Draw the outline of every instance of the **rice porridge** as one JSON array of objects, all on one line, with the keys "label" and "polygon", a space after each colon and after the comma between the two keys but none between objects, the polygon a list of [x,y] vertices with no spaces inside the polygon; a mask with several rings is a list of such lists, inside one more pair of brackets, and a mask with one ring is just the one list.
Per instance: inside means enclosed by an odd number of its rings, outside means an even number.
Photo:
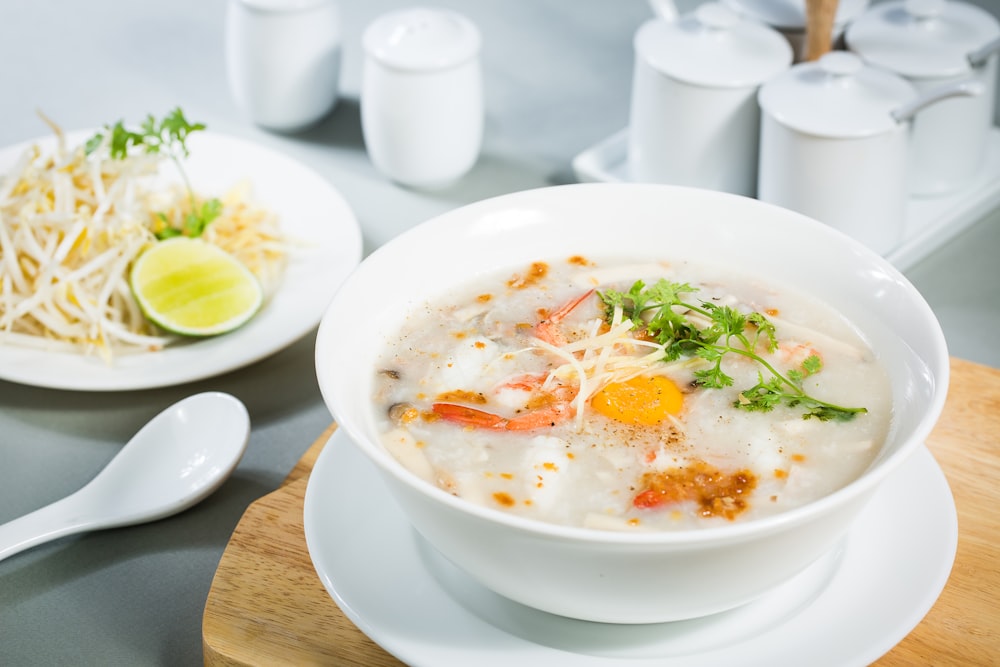
[{"label": "rice porridge", "polygon": [[771,515],[825,496],[860,476],[876,455],[892,421],[888,375],[858,331],[834,309],[786,286],[766,284],[749,275],[685,262],[625,263],[577,256],[537,262],[484,279],[417,308],[388,340],[378,365],[375,397],[384,447],[403,465],[422,479],[470,502],[547,522],[611,530],[672,530],[711,526]]}]

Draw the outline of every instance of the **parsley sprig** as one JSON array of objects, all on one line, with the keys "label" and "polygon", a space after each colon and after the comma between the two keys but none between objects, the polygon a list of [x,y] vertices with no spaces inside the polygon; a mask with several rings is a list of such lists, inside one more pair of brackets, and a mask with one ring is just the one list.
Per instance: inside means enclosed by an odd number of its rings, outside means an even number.
[{"label": "parsley sprig", "polygon": [[760,348],[772,353],[778,346],[775,327],[763,314],[756,312],[745,314],[731,307],[704,301],[696,305],[684,299],[699,290],[688,284],[661,279],[649,287],[641,280],[634,283],[627,292],[611,290],[598,293],[606,307],[606,317],[610,323],[615,308],[619,306],[636,327],[645,327],[649,335],[665,346],[665,361],[672,361],[680,358],[697,356],[708,363],[708,367],[695,371],[695,383],[706,388],[720,388],[732,386],[735,380],[722,369],[722,362],[727,355],[736,354],[752,359],[765,370],[758,371],[758,384],[740,392],[735,407],[749,411],[768,412],[781,404],[804,409],[803,418],[810,419],[847,421],[868,410],[862,407],[845,407],[829,403],[811,396],[803,389],[803,381],[822,370],[822,360],[816,355],[810,355],[796,368],[781,373],[765,358],[756,352]]},{"label": "parsley sprig", "polygon": [[184,235],[192,237],[200,236],[208,225],[221,214],[223,206],[221,201],[214,198],[198,203],[181,161],[190,154],[186,142],[191,133],[205,129],[205,124],[188,122],[180,108],[175,108],[158,121],[151,113],[135,131],[127,128],[121,119],[112,126],[106,125],[85,143],[85,152],[89,155],[100,148],[106,141],[111,159],[126,159],[133,148],[149,154],[164,154],[174,162],[183,181],[190,203],[190,210],[179,225],[174,225],[162,212],[156,215],[165,225],[155,234],[161,239]]}]

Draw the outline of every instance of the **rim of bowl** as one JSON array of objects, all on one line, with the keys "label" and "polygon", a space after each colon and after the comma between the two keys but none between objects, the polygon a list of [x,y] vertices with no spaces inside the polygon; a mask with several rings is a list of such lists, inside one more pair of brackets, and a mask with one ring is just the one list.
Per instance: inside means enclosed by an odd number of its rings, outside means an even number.
[{"label": "rim of bowl", "polygon": [[[322,396],[336,423],[379,469],[416,491],[457,511],[528,533],[571,541],[599,543],[603,545],[690,546],[739,540],[773,533],[822,515],[872,490],[921,446],[934,427],[944,407],[950,376],[950,367],[945,338],[939,322],[923,296],[899,270],[882,256],[840,231],[794,211],[747,197],[683,186],[629,183],[576,183],[542,187],[499,195],[464,205],[433,217],[405,231],[374,251],[355,269],[341,285],[320,322],[316,343],[316,372]],[[923,415],[908,437],[888,456],[874,460],[859,477],[829,494],[773,515],[711,527],[641,532],[615,531],[558,524],[511,514],[454,496],[413,474],[378,443],[369,438],[357,416],[344,411],[330,399],[327,379],[331,366],[327,360],[326,330],[334,327],[333,311],[339,293],[348,289],[377,258],[434,231],[437,226],[446,226],[478,209],[524,197],[542,196],[545,191],[579,189],[635,189],[639,188],[658,189],[664,192],[698,192],[720,197],[746,200],[749,206],[769,208],[777,214],[796,219],[796,223],[812,227],[817,232],[848,246],[863,259],[884,271],[906,288],[934,340],[933,346],[941,352],[938,359],[924,359],[935,379],[932,396]]]}]

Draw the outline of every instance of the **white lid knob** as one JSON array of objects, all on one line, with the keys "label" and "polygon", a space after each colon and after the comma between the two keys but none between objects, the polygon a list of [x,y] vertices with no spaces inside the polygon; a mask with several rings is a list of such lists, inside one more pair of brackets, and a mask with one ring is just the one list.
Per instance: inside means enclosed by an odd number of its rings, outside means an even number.
[{"label": "white lid knob", "polygon": [[925,20],[932,19],[943,14],[946,8],[946,0],[906,0],[905,5],[905,10],[910,16],[919,20]]},{"label": "white lid knob", "polygon": [[834,51],[826,54],[819,59],[819,66],[822,71],[833,76],[850,76],[859,72],[864,67],[863,63],[859,57],[851,53],[839,51]]},{"label": "white lid knob", "polygon": [[363,36],[363,45],[367,54],[383,64],[398,69],[418,71],[446,69],[462,64],[477,55],[481,44],[480,33],[474,24],[463,16],[453,11],[421,8],[415,8],[387,13],[377,18],[367,27]]},{"label": "white lid knob", "polygon": [[704,26],[711,29],[722,30],[732,29],[739,22],[739,18],[735,13],[719,3],[715,2],[709,2],[698,7],[695,13],[697,20]]}]

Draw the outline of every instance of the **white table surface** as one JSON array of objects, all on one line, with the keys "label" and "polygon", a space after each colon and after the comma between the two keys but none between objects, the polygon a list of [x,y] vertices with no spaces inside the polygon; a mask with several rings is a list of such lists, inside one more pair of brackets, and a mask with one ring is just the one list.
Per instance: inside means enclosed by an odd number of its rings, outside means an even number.
[{"label": "white table surface", "polygon": [[[243,137],[283,151],[316,169],[339,189],[360,219],[367,253],[414,224],[454,207],[497,194],[574,180],[569,163],[576,154],[626,125],[632,66],[631,34],[650,14],[645,0],[451,0],[433,4],[458,8],[482,28],[487,110],[486,139],[481,159],[467,178],[445,192],[421,193],[394,186],[375,172],[364,151],[357,100],[361,68],[360,33],[381,12],[408,4],[386,0],[343,0],[344,50],[340,104],[323,123],[299,135],[278,135],[255,128],[237,110],[226,85],[222,38],[225,3],[221,0],[126,1],[122,0],[2,0],[0,10],[0,147],[47,134],[34,112],[40,109],[67,129],[87,128],[122,119],[133,121],[181,105],[190,118],[205,122],[211,130]],[[248,504],[276,487],[331,419],[319,396],[314,371],[312,334],[273,357],[228,375],[174,388],[118,393],[77,393],[33,388],[0,381],[0,523],[69,494],[90,480],[147,418],[183,396],[203,390],[222,390],[240,397],[251,411],[253,430],[247,454],[229,483],[205,502],[186,513],[152,524],[67,538],[0,562],[0,664],[188,665],[201,663],[201,616],[212,576],[231,532]],[[1000,213],[994,211],[907,272],[940,317],[953,355],[1000,367],[1000,261]],[[981,4],[1000,16],[1000,0],[979,0]]]}]

